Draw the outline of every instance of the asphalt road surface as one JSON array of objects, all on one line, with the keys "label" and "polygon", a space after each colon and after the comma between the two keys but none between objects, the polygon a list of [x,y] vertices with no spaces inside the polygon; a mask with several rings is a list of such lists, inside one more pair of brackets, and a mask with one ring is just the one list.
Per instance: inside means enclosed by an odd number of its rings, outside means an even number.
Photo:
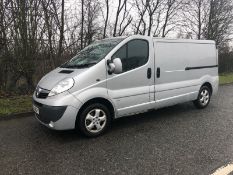
[{"label": "asphalt road surface", "polygon": [[88,139],[73,131],[67,131],[63,132],[53,131],[39,124],[34,117],[26,117],[4,121],[0,121],[0,174],[83,174],[144,174],[182,174],[187,175],[192,174],[199,175],[212,173],[218,168],[229,163],[233,163],[233,85],[220,86],[218,95],[212,98],[209,107],[203,110],[198,110],[190,103],[182,104],[134,116],[122,118],[115,121],[111,129],[104,135],[100,137],[92,139]]}]

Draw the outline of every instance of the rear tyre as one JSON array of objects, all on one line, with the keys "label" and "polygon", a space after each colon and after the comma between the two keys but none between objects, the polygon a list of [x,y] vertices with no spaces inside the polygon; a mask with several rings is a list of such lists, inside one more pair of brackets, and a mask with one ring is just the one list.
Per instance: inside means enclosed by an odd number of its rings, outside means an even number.
[{"label": "rear tyre", "polygon": [[202,86],[199,92],[198,97],[194,102],[195,107],[199,109],[202,109],[207,107],[210,101],[211,96],[211,92],[209,87],[204,85],[205,86]]},{"label": "rear tyre", "polygon": [[78,128],[81,132],[83,134],[88,137],[96,137],[104,133],[109,127],[111,122],[111,118],[110,113],[108,109],[105,105],[98,103],[88,105],[84,110],[82,110],[80,115],[78,119],[79,119],[77,124]]}]

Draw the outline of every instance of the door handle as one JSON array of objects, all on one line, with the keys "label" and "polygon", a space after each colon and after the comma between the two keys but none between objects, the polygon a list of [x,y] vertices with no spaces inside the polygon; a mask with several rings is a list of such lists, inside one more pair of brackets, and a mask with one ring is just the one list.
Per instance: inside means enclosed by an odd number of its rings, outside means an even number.
[{"label": "door handle", "polygon": [[158,67],[156,73],[157,78],[160,78],[160,67]]},{"label": "door handle", "polygon": [[150,79],[151,77],[151,68],[148,68],[147,71],[147,78]]}]

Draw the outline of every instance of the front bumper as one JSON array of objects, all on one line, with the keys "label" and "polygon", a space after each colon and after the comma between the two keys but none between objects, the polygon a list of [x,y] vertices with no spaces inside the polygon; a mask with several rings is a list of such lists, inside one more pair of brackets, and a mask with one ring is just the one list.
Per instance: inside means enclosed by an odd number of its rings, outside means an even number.
[{"label": "front bumper", "polygon": [[63,115],[65,111],[67,108],[67,106],[52,106],[44,105],[35,101],[33,101],[33,105],[35,105],[39,110],[39,114],[35,114],[38,120],[39,120],[45,124],[49,124],[51,122],[55,122],[59,120]]},{"label": "front bumper", "polygon": [[52,129],[59,130],[65,130],[74,129],[75,127],[76,118],[78,111],[82,104],[82,103],[69,93],[65,93],[67,94],[62,94],[58,95],[55,97],[49,97],[45,99],[41,99],[36,97],[34,93],[33,98],[33,105],[37,107],[39,110],[39,114],[34,113],[36,117],[39,122],[48,127]]}]

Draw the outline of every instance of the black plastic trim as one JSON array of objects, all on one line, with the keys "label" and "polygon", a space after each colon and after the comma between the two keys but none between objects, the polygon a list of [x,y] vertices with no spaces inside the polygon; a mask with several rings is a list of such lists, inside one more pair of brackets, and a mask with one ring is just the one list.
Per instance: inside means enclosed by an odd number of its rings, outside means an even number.
[{"label": "black plastic trim", "polygon": [[145,92],[147,93],[140,93],[132,95],[122,96],[115,98],[113,99],[118,99],[128,97],[136,96],[140,95],[149,94],[149,92]]},{"label": "black plastic trim", "polygon": [[185,70],[189,70],[198,69],[213,68],[218,67],[218,65],[213,65],[209,66],[205,66],[193,67],[186,67]]},{"label": "black plastic trim", "polygon": [[58,73],[62,73],[69,74],[73,72],[73,70],[62,70]]},{"label": "black plastic trim", "polygon": [[50,106],[39,103],[35,101],[33,101],[33,104],[37,107],[39,108],[39,114],[40,115],[36,114],[37,119],[46,124],[48,124],[52,121],[55,122],[59,120],[63,115],[67,107],[68,106]]},{"label": "black plastic trim", "polygon": [[38,102],[34,101],[33,100],[34,105],[36,105],[38,107],[42,107],[44,105]]},{"label": "black plastic trim", "polygon": [[148,68],[147,71],[147,78],[150,79],[151,78],[151,74],[152,74],[151,68]]},{"label": "black plastic trim", "polygon": [[156,77],[159,78],[160,78],[160,67],[158,67],[156,71]]}]

